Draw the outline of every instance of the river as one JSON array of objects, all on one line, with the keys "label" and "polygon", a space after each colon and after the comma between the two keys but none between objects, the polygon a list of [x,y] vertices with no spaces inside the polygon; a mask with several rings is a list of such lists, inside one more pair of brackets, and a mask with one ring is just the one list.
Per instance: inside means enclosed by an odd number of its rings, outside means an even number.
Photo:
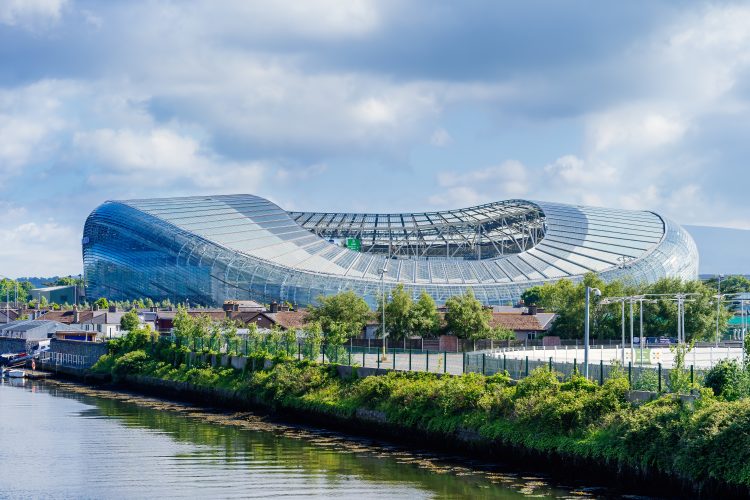
[{"label": "river", "polygon": [[413,451],[377,440],[349,437],[322,430],[274,422],[253,414],[206,410],[178,403],[89,388],[66,382],[0,381],[0,498],[241,498],[266,497],[307,498],[524,498],[583,498],[615,493],[606,490],[556,486],[546,478],[480,462],[472,463],[427,452]]}]

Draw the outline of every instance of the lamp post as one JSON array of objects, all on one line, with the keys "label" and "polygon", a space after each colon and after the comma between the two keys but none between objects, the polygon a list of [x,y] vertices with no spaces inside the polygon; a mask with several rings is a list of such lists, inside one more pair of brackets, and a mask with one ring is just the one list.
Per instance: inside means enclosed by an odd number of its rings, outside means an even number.
[{"label": "lamp post", "polygon": [[715,344],[718,348],[719,338],[719,321],[720,313],[721,291],[721,281],[724,275],[720,274],[718,275],[717,290],[717,304],[716,327],[716,339]]},{"label": "lamp post", "polygon": [[590,321],[590,295],[592,291],[595,296],[601,296],[601,291],[597,288],[592,288],[587,286],[585,290],[585,312],[584,335],[584,375],[587,380],[589,376],[589,345],[590,329],[589,325]]},{"label": "lamp post", "polygon": [[385,327],[385,319],[386,297],[384,285],[384,277],[387,272],[388,261],[386,260],[382,268],[379,272],[381,280],[382,308],[382,319],[381,324],[383,341],[382,348],[382,353],[381,360],[383,361],[387,359],[386,357],[387,353],[386,348],[386,339],[387,335]]}]

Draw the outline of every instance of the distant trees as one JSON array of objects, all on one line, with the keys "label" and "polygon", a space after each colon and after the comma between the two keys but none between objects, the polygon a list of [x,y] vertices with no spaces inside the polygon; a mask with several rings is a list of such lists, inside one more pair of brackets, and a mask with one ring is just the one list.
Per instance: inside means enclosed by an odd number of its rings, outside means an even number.
[{"label": "distant trees", "polygon": [[[434,301],[430,295],[423,291],[416,303],[401,283],[399,284],[389,292],[390,299],[386,303],[385,309],[386,317],[386,330],[390,339],[394,341],[400,341],[412,335],[427,337],[434,335],[439,327],[439,315]],[[379,299],[376,318],[381,324],[383,307],[382,299]],[[382,324],[378,329],[382,337]]]},{"label": "distant trees", "polygon": [[[677,326],[677,306],[672,296],[677,293],[693,293],[685,303],[685,329],[687,340],[714,339],[716,324],[716,290],[702,281],[685,281],[675,278],[663,278],[651,284],[635,284],[617,280],[607,283],[594,273],[588,273],[580,283],[575,284],[565,279],[532,288],[533,296],[538,300],[537,305],[557,314],[550,333],[565,338],[582,338],[585,295],[586,286],[600,288],[603,298],[629,296],[644,294],[669,294],[662,297],[652,297],[654,302],[644,301],[643,319],[645,336],[676,336]],[[596,300],[592,309],[592,335],[596,338],[620,339],[622,324],[621,303],[609,305],[598,305]],[[722,331],[730,314],[725,308],[719,310],[719,321]],[[640,303],[636,301],[633,307],[634,312],[633,319],[636,324],[640,322]],[[626,320],[629,326],[630,306],[626,303]]]},{"label": "distant trees", "polygon": [[440,326],[440,319],[435,302],[429,294],[423,290],[418,300],[412,307],[411,322],[412,332],[416,335],[423,337],[429,337],[436,334]]},{"label": "distant trees", "polygon": [[352,291],[346,291],[335,295],[317,297],[317,305],[310,308],[308,316],[309,320],[318,322],[326,337],[326,342],[336,342],[343,343],[347,338],[359,335],[372,316],[372,312],[363,298]]},{"label": "distant trees", "polygon": [[470,288],[462,295],[451,296],[446,302],[446,311],[445,318],[447,325],[448,331],[460,338],[469,339],[475,339],[486,338],[490,331],[491,310],[485,309],[481,302],[475,298],[473,291]]},{"label": "distant trees", "polygon": [[128,331],[132,331],[136,329],[140,326],[140,318],[135,310],[131,310],[121,316],[120,325],[121,330]]},{"label": "distant trees", "polygon": [[95,301],[94,304],[97,307],[101,310],[102,309],[108,309],[109,307],[109,302],[106,298],[102,297],[101,297]]},{"label": "distant trees", "polygon": [[18,302],[22,304],[27,303],[30,297],[30,291],[34,286],[28,281],[18,281],[5,278],[0,279],[0,301],[4,302],[7,298],[13,303],[16,299],[16,291],[18,294]]}]

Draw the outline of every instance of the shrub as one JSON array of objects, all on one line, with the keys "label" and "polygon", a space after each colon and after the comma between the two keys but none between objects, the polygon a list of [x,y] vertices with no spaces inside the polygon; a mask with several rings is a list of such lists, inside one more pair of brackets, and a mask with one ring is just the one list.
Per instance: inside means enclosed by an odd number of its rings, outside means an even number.
[{"label": "shrub", "polygon": [[117,380],[131,373],[138,373],[143,370],[145,365],[148,360],[148,356],[144,350],[136,350],[127,353],[121,356],[114,361],[112,372],[113,377]]},{"label": "shrub", "polygon": [[707,372],[704,381],[704,386],[712,389],[715,395],[729,401],[736,400],[743,396],[747,395],[747,375],[740,365],[734,360],[723,360]]}]

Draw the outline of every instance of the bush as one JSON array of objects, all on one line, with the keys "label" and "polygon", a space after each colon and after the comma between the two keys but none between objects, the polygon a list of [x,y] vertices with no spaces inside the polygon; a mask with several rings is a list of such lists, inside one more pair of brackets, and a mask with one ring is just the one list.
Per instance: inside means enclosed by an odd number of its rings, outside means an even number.
[{"label": "bush", "polygon": [[118,380],[128,374],[141,372],[144,368],[148,360],[148,356],[144,350],[136,350],[127,353],[121,356],[114,361],[112,371],[113,379]]},{"label": "bush", "polygon": [[747,374],[735,360],[723,360],[707,372],[704,381],[704,386],[712,389],[715,395],[729,401],[733,401],[747,395],[748,391]]}]

